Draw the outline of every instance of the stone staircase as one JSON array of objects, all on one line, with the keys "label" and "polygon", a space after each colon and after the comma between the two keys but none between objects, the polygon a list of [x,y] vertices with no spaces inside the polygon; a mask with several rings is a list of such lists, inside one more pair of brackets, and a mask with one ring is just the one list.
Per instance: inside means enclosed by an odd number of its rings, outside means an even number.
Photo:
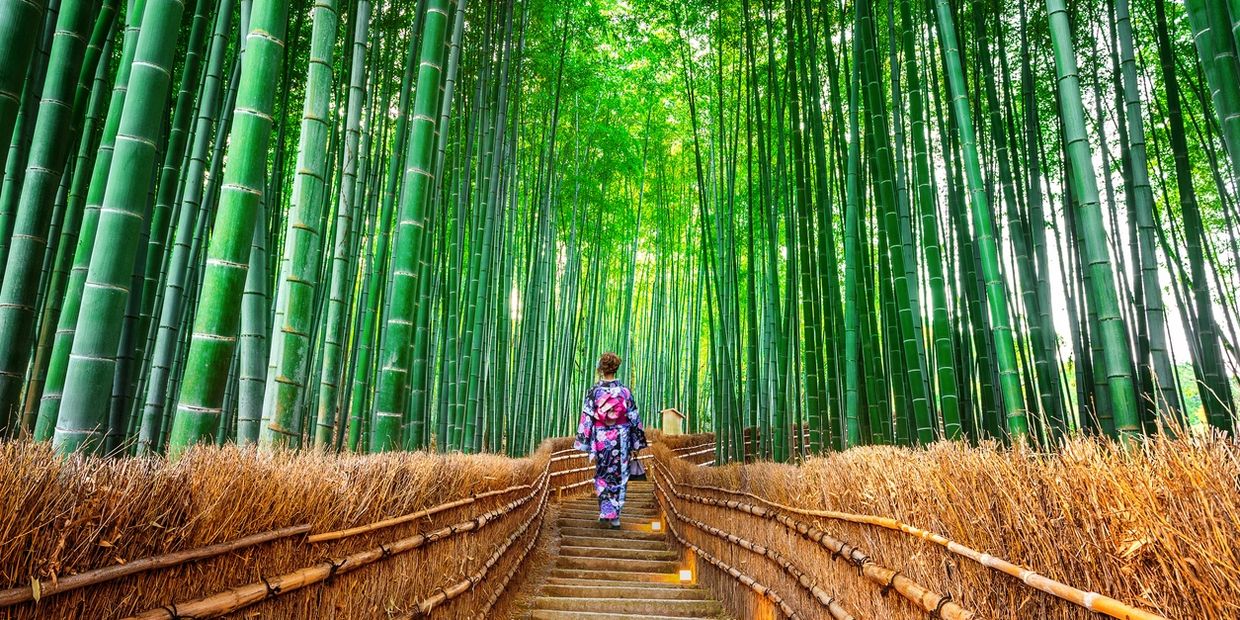
[{"label": "stone staircase", "polygon": [[563,502],[557,523],[560,537],[560,550],[552,569],[533,602],[528,617],[533,620],[654,620],[723,618],[724,610],[708,591],[680,580],[678,554],[667,541],[663,532],[652,531],[651,522],[662,521],[650,482],[630,482],[620,529],[612,529],[598,523],[597,501],[592,494]]}]

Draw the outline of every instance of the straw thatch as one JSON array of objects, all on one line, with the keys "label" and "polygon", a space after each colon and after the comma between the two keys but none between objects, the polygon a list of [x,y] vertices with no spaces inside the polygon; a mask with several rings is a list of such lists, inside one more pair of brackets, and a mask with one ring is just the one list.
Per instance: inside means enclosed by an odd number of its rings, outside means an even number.
[{"label": "straw thatch", "polygon": [[[0,607],[0,616],[13,619],[71,617],[120,618],[288,575],[303,579],[325,565],[406,539],[431,538],[351,571],[332,570],[329,578],[241,609],[236,615],[257,613],[267,618],[321,617],[368,618],[406,614],[444,589],[454,595],[435,604],[435,616],[471,615],[494,604],[504,589],[504,576],[513,573],[539,529],[540,505],[559,482],[547,474],[565,468],[550,455],[568,444],[559,440],[547,443],[529,459],[414,453],[348,456],[222,448],[195,449],[174,463],[161,459],[58,458],[47,446],[21,442],[0,444],[0,591],[33,593],[40,600]],[[294,533],[194,561],[146,571],[56,594],[54,584],[72,575],[161,556],[192,551],[294,526],[308,526]],[[368,528],[334,540],[310,543],[305,536],[386,522],[383,527]],[[429,512],[407,521],[397,516]],[[482,568],[491,579],[477,579]]]},{"label": "straw thatch", "polygon": [[[868,447],[808,460],[800,466],[763,463],[715,468],[692,467],[672,458],[672,452],[656,447],[656,458],[685,498],[667,497],[677,512],[718,532],[682,524],[684,538],[755,580],[783,594],[786,603],[808,617],[825,617],[806,582],[823,589],[855,617],[926,618],[926,610],[890,589],[880,588],[843,554],[836,554],[804,532],[815,529],[855,547],[875,564],[898,571],[898,577],[951,597],[948,603],[990,618],[1094,618],[1100,616],[1073,602],[1049,594],[934,542],[872,517],[884,517],[933,533],[994,558],[1001,558],[1088,593],[1094,592],[1168,618],[1240,618],[1240,447],[1227,439],[1155,439],[1130,448],[1095,440],[1075,440],[1053,455],[983,446],[937,444],[925,449]],[[749,588],[707,564],[700,576],[738,616],[764,612]],[[757,552],[718,535],[720,531],[761,551]],[[693,439],[675,438],[683,447]],[[794,565],[791,571],[773,557]]]}]

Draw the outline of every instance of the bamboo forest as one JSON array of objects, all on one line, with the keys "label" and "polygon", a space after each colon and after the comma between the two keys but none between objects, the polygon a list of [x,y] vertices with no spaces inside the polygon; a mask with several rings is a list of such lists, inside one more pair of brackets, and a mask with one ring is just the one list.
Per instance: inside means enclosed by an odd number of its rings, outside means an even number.
[{"label": "bamboo forest", "polygon": [[[629,618],[1240,618],[1234,591],[1240,577],[1240,444],[1235,440],[1240,392],[1240,0],[0,0],[0,616],[7,618],[507,618],[574,620]],[[623,386],[626,433],[606,463],[593,436],[600,385]]]}]

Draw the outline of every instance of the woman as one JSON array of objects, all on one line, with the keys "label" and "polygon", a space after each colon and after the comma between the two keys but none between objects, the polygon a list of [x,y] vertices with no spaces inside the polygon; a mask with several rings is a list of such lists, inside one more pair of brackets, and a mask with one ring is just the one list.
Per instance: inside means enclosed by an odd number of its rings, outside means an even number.
[{"label": "woman", "polygon": [[586,393],[574,447],[587,453],[596,464],[595,489],[599,502],[599,524],[608,523],[614,529],[620,528],[620,512],[624,504],[626,488],[630,475],[630,461],[635,452],[647,446],[638,408],[630,390],[614,377],[622,360],[615,353],[602,354],[596,370],[602,379]]}]

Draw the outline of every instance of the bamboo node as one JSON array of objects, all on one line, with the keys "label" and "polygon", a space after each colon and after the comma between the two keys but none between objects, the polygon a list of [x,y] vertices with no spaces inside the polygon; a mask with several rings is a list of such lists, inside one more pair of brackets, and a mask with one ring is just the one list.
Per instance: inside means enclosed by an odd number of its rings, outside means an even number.
[{"label": "bamboo node", "polygon": [[338,562],[336,560],[328,558],[327,562],[330,567],[328,575],[325,580],[326,583],[330,583],[341,567],[347,562],[347,558],[343,559]]},{"label": "bamboo node", "polygon": [[942,609],[948,602],[952,601],[952,596],[950,592],[943,594],[934,610],[931,611],[929,617],[933,619],[942,617],[941,614]]},{"label": "bamboo node", "polygon": [[282,588],[278,585],[273,586],[266,577],[260,575],[260,579],[266,588],[266,598],[272,598],[279,595]]},{"label": "bamboo node", "polygon": [[880,588],[880,596],[886,597],[894,586],[895,581],[898,575],[899,575],[899,571],[893,571],[888,581],[885,585]]}]

